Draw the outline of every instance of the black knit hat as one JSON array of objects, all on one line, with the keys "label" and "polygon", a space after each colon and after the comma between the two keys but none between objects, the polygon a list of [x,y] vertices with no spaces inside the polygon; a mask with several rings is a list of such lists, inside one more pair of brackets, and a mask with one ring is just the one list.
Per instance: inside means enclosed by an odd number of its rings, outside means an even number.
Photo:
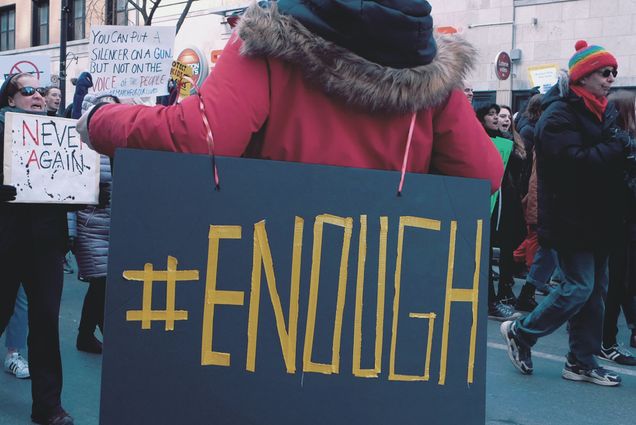
[{"label": "black knit hat", "polygon": [[431,5],[425,0],[278,0],[278,8],[281,13],[293,16],[312,32],[375,63],[396,68],[409,68],[429,64],[435,57],[437,48],[433,35],[433,20],[431,16]]},{"label": "black knit hat", "polygon": [[8,106],[9,90],[9,85],[10,83],[17,74],[13,74],[6,77],[0,88],[0,108],[3,107]]}]

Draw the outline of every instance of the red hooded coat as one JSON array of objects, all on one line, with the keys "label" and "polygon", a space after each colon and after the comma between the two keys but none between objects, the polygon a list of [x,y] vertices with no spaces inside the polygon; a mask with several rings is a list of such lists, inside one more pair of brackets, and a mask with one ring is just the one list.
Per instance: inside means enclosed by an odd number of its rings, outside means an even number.
[{"label": "red hooded coat", "polygon": [[[310,32],[291,16],[278,14],[275,7],[265,10],[253,5],[242,18],[237,33],[229,41],[213,71],[201,88],[200,94],[213,135],[216,156],[247,156],[286,161],[389,170],[401,170],[412,114],[417,115],[406,171],[489,179],[492,192],[499,187],[503,172],[502,160],[459,87],[475,56],[474,48],[460,38],[439,38],[437,55],[431,64],[413,68],[395,69],[373,63]],[[204,123],[200,111],[199,96],[191,96],[177,105],[168,107],[112,104],[101,107],[92,115],[89,127],[91,144],[100,152],[112,156],[117,147],[139,148],[205,154],[209,153]]]}]

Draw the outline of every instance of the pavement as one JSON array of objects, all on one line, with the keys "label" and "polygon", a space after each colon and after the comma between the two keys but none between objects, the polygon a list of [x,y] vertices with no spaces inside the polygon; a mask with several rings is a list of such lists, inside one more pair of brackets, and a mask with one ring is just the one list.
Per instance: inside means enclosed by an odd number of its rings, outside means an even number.
[{"label": "pavement", "polygon": [[[618,372],[624,378],[621,387],[608,388],[586,383],[569,382],[561,378],[564,356],[567,351],[567,335],[564,326],[553,334],[540,340],[533,350],[534,374],[530,376],[521,375],[511,364],[499,332],[499,322],[489,320],[488,325],[486,425],[630,425],[636,423],[636,367],[621,367],[605,361],[601,364]],[[63,406],[74,416],[76,425],[99,425],[99,401],[101,370],[101,356],[78,352],[75,348],[75,341],[83,298],[87,288],[85,283],[79,282],[74,275],[66,275],[60,318],[61,346],[64,370]],[[19,380],[6,373],[0,373],[0,425],[29,425],[30,400],[30,380]],[[619,320],[619,341],[627,344],[629,332],[622,316]],[[0,338],[0,346],[4,348],[4,338]],[[514,289],[519,289],[521,285],[517,284]]]}]

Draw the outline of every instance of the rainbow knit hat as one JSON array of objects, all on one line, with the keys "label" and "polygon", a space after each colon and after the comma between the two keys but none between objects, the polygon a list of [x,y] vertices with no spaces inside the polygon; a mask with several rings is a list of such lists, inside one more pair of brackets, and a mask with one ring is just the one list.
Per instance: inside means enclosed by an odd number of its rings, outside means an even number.
[{"label": "rainbow knit hat", "polygon": [[613,66],[614,68],[618,68],[617,60],[614,56],[602,47],[594,45],[588,46],[587,42],[583,40],[578,40],[575,45],[576,52],[569,61],[569,73],[571,82],[576,82],[582,78],[596,70],[609,66]]}]

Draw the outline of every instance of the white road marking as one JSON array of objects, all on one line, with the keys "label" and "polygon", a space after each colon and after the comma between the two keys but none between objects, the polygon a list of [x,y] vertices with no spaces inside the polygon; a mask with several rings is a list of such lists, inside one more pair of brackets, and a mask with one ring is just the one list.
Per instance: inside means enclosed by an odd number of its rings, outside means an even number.
[{"label": "white road marking", "polygon": [[[565,361],[565,356],[560,356],[533,350],[531,355],[534,357],[541,358],[562,363]],[[613,366],[607,365],[610,362],[602,361],[602,366],[606,369],[616,372],[623,375],[636,376],[636,371],[633,369],[629,369]],[[505,344],[489,342],[487,344],[488,347],[500,350],[507,351],[507,347]]]}]

